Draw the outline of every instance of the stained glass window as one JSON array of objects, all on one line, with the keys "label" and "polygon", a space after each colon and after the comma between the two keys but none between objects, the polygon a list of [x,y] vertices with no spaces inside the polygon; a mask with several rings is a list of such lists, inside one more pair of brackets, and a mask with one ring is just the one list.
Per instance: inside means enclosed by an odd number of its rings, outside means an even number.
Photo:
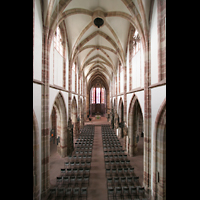
[{"label": "stained glass window", "polygon": [[96,88],[96,103],[99,104],[100,104],[100,88]]},{"label": "stained glass window", "polygon": [[95,88],[92,88],[91,91],[91,103],[94,104],[95,104]]},{"label": "stained glass window", "polygon": [[104,95],[105,88],[101,88],[101,103],[103,103],[104,105],[105,101],[104,102],[105,93]]}]

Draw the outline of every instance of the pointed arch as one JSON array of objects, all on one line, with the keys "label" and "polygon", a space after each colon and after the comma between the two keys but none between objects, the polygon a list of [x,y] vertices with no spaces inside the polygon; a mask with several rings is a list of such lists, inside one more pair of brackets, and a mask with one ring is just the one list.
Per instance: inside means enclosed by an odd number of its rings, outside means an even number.
[{"label": "pointed arch", "polygon": [[72,100],[72,105],[71,103],[72,111],[71,115],[73,116],[71,116],[72,120],[72,124],[73,123],[77,122],[77,102],[75,96],[74,96]]},{"label": "pointed arch", "polygon": [[72,100],[71,107],[71,116],[73,127],[73,141],[78,138],[80,128],[80,124],[78,120],[77,121],[78,117],[78,109],[76,97],[74,96]]},{"label": "pointed arch", "polygon": [[67,112],[65,103],[64,98],[61,92],[59,92],[56,97],[54,101],[54,102],[51,113],[53,112],[53,107],[54,107],[58,116],[59,122],[58,122],[60,126],[59,127],[59,133],[56,134],[58,134],[57,137],[60,136],[60,150],[58,147],[58,151],[61,157],[65,157],[67,156],[68,148],[71,148],[67,146],[67,123],[68,125],[67,118]]},{"label": "pointed arch", "polygon": [[40,190],[39,181],[39,176],[40,178],[39,171],[39,133],[38,122],[35,113],[34,108],[33,111],[33,198],[34,200],[39,199]]},{"label": "pointed arch", "polygon": [[166,98],[165,98],[161,105],[159,109],[156,117],[155,124],[153,139],[153,195],[155,198],[162,199],[162,200],[166,199]]},{"label": "pointed arch", "polygon": [[128,153],[132,156],[136,155],[137,151],[137,135],[141,134],[142,131],[143,133],[143,116],[142,111],[137,95],[134,93],[131,100],[129,107],[128,118],[128,135],[129,139],[128,148]]}]

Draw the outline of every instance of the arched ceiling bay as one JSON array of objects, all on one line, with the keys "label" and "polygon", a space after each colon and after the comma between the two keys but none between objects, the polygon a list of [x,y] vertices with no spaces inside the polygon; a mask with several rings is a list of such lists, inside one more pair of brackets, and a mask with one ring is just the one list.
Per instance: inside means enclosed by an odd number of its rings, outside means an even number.
[{"label": "arched ceiling bay", "polygon": [[[112,79],[112,74],[116,74],[119,60],[122,64],[122,66],[126,64],[126,58],[125,60],[128,35],[129,28],[131,23],[136,27],[141,36],[144,36],[144,32],[145,22],[142,22],[141,14],[143,9],[143,1],[141,0],[134,1],[128,0],[54,0],[46,0],[44,5],[47,5],[45,11],[46,17],[45,23],[51,28],[50,37],[57,25],[64,21],[66,27],[69,51],[69,66],[72,66],[73,62],[77,61],[79,72],[83,72],[86,78],[88,83],[94,82],[98,78],[99,80],[102,75],[101,81],[104,81],[107,86]],[[97,16],[104,20],[104,24],[99,28],[94,25],[94,20]]]}]

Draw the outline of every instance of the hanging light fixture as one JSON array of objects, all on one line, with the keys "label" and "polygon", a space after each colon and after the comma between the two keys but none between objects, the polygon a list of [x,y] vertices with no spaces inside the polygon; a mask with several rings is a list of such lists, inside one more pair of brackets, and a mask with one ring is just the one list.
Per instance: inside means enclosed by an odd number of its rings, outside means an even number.
[{"label": "hanging light fixture", "polygon": [[97,7],[99,8],[96,8],[93,14],[92,18],[95,26],[97,26],[99,29],[102,25],[103,27],[105,16],[105,12],[101,9],[103,8]]},{"label": "hanging light fixture", "polygon": [[94,19],[94,24],[99,28],[104,24],[104,20],[101,18],[98,17]]}]

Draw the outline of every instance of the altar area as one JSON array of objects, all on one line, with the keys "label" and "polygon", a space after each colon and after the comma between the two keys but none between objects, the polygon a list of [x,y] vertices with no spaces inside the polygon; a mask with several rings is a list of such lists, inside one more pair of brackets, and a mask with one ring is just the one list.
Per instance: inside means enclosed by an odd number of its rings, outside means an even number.
[{"label": "altar area", "polygon": [[101,119],[101,115],[95,115],[96,120],[97,119]]}]

